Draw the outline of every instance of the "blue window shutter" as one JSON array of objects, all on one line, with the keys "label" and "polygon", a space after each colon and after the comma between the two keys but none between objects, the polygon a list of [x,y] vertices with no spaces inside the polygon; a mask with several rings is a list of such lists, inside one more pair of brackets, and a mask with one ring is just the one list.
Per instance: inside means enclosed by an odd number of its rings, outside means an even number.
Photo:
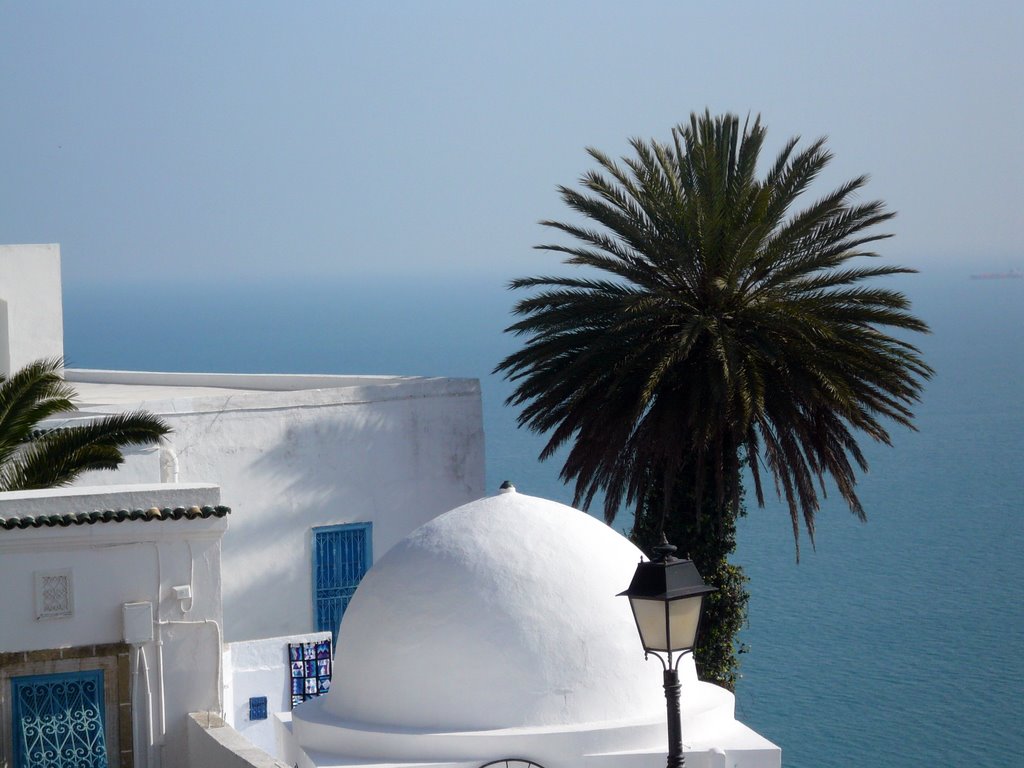
[{"label": "blue window shutter", "polygon": [[313,594],[315,623],[317,631],[331,631],[333,644],[336,646],[338,628],[343,615],[360,581],[372,563],[372,523],[355,523],[353,524],[313,528]]},{"label": "blue window shutter", "polygon": [[266,696],[259,697],[249,697],[249,721],[263,720],[267,719],[268,715],[267,698]]},{"label": "blue window shutter", "polygon": [[105,737],[104,683],[102,669],[76,672],[11,678],[13,729],[13,755],[15,768],[31,768],[35,766],[75,766],[79,768],[108,768]]}]

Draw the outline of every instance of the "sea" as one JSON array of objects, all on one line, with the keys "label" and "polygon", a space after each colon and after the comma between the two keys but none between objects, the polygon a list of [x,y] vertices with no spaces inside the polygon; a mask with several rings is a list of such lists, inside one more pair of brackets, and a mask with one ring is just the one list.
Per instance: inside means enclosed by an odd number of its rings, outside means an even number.
[{"label": "sea", "polygon": [[[957,766],[993,768],[1024,764],[1024,279],[971,280],[967,268],[944,267],[900,278],[895,286],[907,293],[933,332],[915,340],[935,372],[916,410],[917,432],[893,426],[891,446],[861,441],[871,465],[857,486],[869,519],[860,523],[833,492],[818,515],[814,545],[803,535],[798,564],[787,509],[775,498],[759,509],[749,493],[734,560],[746,570],[751,595],[736,700],[737,717],[780,746],[786,768]],[[512,388],[492,369],[522,342],[506,332],[515,298],[500,278],[483,275],[422,275],[309,279],[138,281],[129,277],[90,281],[64,280],[66,349],[69,366],[142,370],[429,375],[478,378],[482,384],[486,446],[486,485],[492,492],[507,478],[522,492],[571,503],[573,493],[558,478],[562,453],[543,463],[537,458],[545,438],[517,427],[517,409],[504,404]],[[613,525],[624,531],[631,521],[624,511]]]}]

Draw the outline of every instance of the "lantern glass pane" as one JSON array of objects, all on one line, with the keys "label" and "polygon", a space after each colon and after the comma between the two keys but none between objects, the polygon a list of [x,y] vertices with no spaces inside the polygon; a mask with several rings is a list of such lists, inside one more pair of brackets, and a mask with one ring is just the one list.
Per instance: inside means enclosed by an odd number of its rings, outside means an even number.
[{"label": "lantern glass pane", "polygon": [[668,602],[668,632],[666,632],[666,601],[660,600],[630,598],[636,620],[644,648],[651,651],[685,651],[693,647],[699,622],[703,596],[698,595]]},{"label": "lantern glass pane", "polygon": [[643,646],[646,650],[661,651],[667,650],[665,601],[659,600],[650,600],[630,597],[631,603]]},{"label": "lantern glass pane", "polygon": [[669,614],[670,636],[673,651],[685,650],[693,648],[699,623],[703,596],[699,595],[696,596],[674,600],[669,603]]}]

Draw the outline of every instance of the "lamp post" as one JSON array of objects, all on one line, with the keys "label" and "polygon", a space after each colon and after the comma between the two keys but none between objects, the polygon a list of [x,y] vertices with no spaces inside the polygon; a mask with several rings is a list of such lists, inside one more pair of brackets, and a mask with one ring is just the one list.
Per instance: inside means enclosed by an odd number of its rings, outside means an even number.
[{"label": "lamp post", "polygon": [[696,640],[704,596],[717,590],[705,584],[691,559],[680,560],[674,557],[675,548],[663,538],[662,543],[654,549],[656,558],[652,561],[639,563],[628,589],[618,595],[628,597],[646,656],[653,653],[662,663],[664,671],[664,686],[667,704],[668,730],[668,768],[682,768],[684,761],[682,742],[680,707],[680,686],[677,670],[679,661],[684,654],[693,650]]}]

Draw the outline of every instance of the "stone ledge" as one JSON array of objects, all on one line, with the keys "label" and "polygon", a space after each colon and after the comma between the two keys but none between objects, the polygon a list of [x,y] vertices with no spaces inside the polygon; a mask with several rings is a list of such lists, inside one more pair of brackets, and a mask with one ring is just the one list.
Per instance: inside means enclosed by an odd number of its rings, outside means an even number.
[{"label": "stone ledge", "polygon": [[278,760],[248,741],[243,735],[227,724],[219,714],[212,712],[197,712],[189,714],[188,731],[189,768],[292,768],[288,764]]}]

